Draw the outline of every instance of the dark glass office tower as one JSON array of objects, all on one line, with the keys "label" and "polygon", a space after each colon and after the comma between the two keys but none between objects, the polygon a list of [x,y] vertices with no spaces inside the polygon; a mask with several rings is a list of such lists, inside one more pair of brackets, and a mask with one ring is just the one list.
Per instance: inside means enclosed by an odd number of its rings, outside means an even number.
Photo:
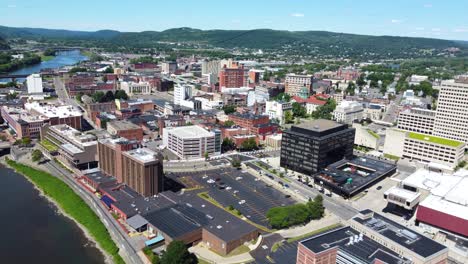
[{"label": "dark glass office tower", "polygon": [[320,119],[290,127],[292,128],[283,133],[281,148],[281,156],[280,165],[285,168],[308,175],[312,175],[330,164],[335,162],[344,158],[351,158],[353,154],[353,148],[355,132],[355,128],[350,128],[345,124],[340,124],[333,121]]}]

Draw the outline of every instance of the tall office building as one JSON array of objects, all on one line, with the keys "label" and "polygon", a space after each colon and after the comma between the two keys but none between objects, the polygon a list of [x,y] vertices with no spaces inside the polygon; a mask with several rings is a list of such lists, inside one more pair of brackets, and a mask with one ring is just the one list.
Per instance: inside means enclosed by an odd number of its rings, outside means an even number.
[{"label": "tall office building", "polygon": [[42,93],[43,91],[42,79],[40,75],[41,74],[30,74],[26,79],[27,87],[29,95],[30,94],[38,93]]},{"label": "tall office building", "polygon": [[419,108],[411,108],[400,112],[398,117],[398,121],[397,128],[400,129],[419,133],[428,134],[432,134],[433,131],[436,112],[432,110],[425,109]]},{"label": "tall office building", "polygon": [[219,60],[207,61],[209,60],[204,60],[202,63],[202,74],[213,74],[216,76],[218,75],[221,67],[220,62]]},{"label": "tall office building", "polygon": [[184,101],[189,99],[192,98],[192,86],[188,85],[183,85],[177,84],[174,88],[174,104],[179,105]]},{"label": "tall office building", "polygon": [[313,76],[311,75],[305,75],[287,74],[285,80],[285,93],[286,93],[292,96],[299,95],[302,88],[306,87],[308,90],[312,90]]},{"label": "tall office building", "polygon": [[138,148],[136,141],[130,141],[122,138],[116,139],[103,139],[98,142],[99,167],[104,174],[111,176],[115,176],[119,183],[124,183],[137,192],[145,197],[154,195],[163,190],[163,163],[162,156],[158,153],[146,148]]},{"label": "tall office building", "polygon": [[310,175],[319,171],[329,165],[344,158],[352,158],[355,132],[355,128],[350,128],[345,124],[341,124],[329,120],[320,119],[293,126],[288,130],[283,133],[281,148],[280,166],[305,174]]},{"label": "tall office building", "polygon": [[228,68],[225,64],[219,73],[219,85],[220,87],[231,88],[235,88],[244,87],[248,86],[248,70],[243,68],[245,67],[244,66],[229,68]]},{"label": "tall office building", "polygon": [[442,81],[442,82],[439,88],[439,95],[434,124],[433,135],[451,139],[468,143],[468,131],[467,127],[468,123],[468,82],[461,78],[457,80],[452,80]]}]

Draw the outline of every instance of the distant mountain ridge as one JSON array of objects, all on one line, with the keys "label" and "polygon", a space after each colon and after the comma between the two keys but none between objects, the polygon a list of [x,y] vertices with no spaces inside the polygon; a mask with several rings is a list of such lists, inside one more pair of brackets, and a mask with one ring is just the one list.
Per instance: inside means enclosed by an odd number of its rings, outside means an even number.
[{"label": "distant mountain ridge", "polygon": [[290,31],[266,29],[242,30],[203,30],[184,27],[160,31],[124,32],[112,30],[102,30],[93,32],[36,28],[19,28],[0,26],[0,36],[7,38],[15,38],[77,41],[90,40],[121,45],[138,45],[139,47],[155,45],[159,42],[184,42],[195,43],[227,48],[278,49],[290,48],[299,50],[304,49],[306,53],[314,50],[318,52],[328,52],[333,49],[345,54],[378,53],[403,53],[407,51],[429,49],[441,50],[453,47],[468,49],[468,42],[437,39],[389,36],[374,36],[322,31]]},{"label": "distant mountain ridge", "polygon": [[10,49],[10,48],[5,39],[3,39],[0,35],[0,50],[6,50]]}]

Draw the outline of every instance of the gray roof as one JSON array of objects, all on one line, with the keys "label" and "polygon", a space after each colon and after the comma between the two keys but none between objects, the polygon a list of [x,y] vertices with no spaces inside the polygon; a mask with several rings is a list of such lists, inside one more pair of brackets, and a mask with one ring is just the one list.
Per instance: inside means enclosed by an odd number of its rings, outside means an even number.
[{"label": "gray roof", "polygon": [[148,222],[148,221],[139,214],[136,215],[126,220],[127,224],[132,227],[132,228],[137,229],[149,223]]}]

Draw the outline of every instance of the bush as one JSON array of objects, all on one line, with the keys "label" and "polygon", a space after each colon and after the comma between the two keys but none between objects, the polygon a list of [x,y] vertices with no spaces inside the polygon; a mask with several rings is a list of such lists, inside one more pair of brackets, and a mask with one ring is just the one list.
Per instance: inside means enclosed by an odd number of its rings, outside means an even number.
[{"label": "bush", "polygon": [[32,161],[36,162],[40,161],[43,157],[43,153],[39,150],[37,149],[33,151],[32,154]]},{"label": "bush", "polygon": [[307,204],[297,204],[288,206],[278,207],[271,208],[267,213],[267,217],[271,226],[277,229],[287,228],[293,226],[306,223],[314,219],[319,219],[323,217],[324,213],[323,200],[322,196],[319,195],[314,198],[314,200],[310,200]]}]

